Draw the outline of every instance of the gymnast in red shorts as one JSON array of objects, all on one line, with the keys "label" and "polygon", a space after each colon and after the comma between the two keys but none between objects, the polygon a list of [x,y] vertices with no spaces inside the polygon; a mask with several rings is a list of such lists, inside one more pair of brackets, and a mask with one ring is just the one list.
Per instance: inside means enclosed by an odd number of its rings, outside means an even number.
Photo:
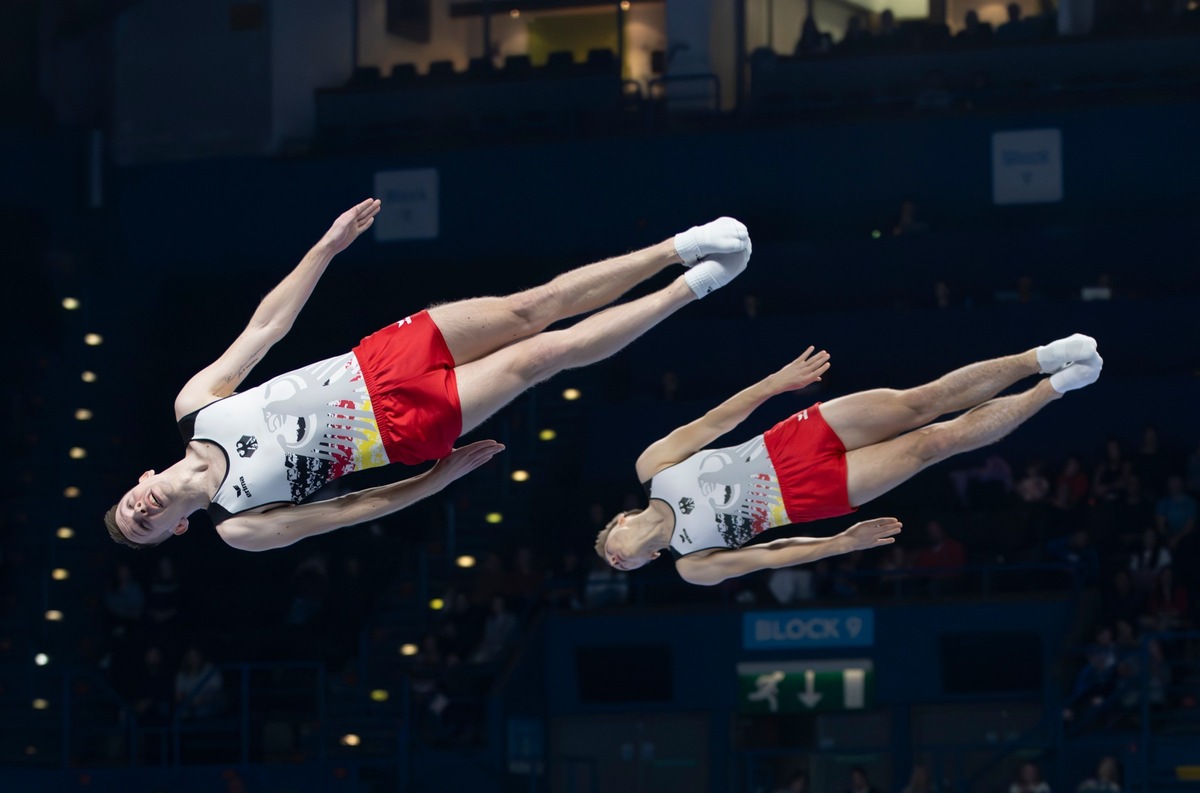
[{"label": "gymnast in red shorts", "polygon": [[[829,538],[789,537],[744,547],[762,532],[784,525],[849,514],[936,462],[999,440],[1050,402],[1097,379],[1103,365],[1094,339],[1077,334],[1019,354],[972,364],[919,387],[905,390],[876,389],[812,405],[744,444],[721,448],[704,448],[740,424],[769,397],[815,383],[829,367],[829,354],[809,347],[797,360],[648,447],[637,460],[636,471],[649,496],[648,507],[619,514],[596,538],[596,552],[617,569],[632,570],[649,563],[666,548],[675,556],[678,573],[691,584],[708,585],[760,570],[786,567],[892,543],[902,524],[893,517],[862,521]],[[996,395],[1019,380],[1039,373],[1049,375],[1025,392],[996,399]],[[967,410],[953,420],[931,423],[941,415]]]},{"label": "gymnast in red shorts", "polygon": [[[491,439],[453,448],[459,436],[479,425],[524,390],[562,370],[592,363],[615,353],[671,313],[728,282],[745,268],[752,250],[745,226],[730,217],[692,228],[654,246],[564,273],[546,284],[504,297],[484,297],[442,305],[414,314],[366,338],[350,352],[277,376],[260,386],[234,393],[248,372],[289,329],[330,261],[373,224],[381,202],[370,198],[342,214],[293,271],[264,298],[245,329],[219,359],[195,375],[175,398],[175,414],[186,445],[184,458],[160,473],[149,469],[104,517],[113,540],[136,547],[155,545],[186,530],[192,512],[207,509],[221,537],[232,547],[255,551],[286,546],[306,537],[388,515],[436,492],[492,458],[504,448]],[[327,500],[305,503],[325,483],[351,472],[395,462],[413,465],[432,460],[437,464],[421,475]],[[551,323],[605,307],[638,283],[679,262],[689,268],[665,288],[642,298],[604,309],[563,330],[543,332]]]}]

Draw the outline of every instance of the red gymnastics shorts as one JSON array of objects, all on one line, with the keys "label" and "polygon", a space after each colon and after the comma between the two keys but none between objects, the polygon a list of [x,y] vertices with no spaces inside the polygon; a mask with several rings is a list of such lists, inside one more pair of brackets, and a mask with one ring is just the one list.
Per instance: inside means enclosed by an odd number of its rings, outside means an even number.
[{"label": "red gymnastics shorts", "polygon": [[776,470],[785,509],[791,522],[798,523],[845,515],[856,511],[848,499],[846,450],[841,440],[823,418],[819,402],[774,426],[763,435],[767,451]]},{"label": "red gymnastics shorts", "polygon": [[447,456],[461,433],[462,416],[452,356],[440,331],[425,310],[364,338],[353,351],[358,359],[387,456],[389,461],[413,465]]}]

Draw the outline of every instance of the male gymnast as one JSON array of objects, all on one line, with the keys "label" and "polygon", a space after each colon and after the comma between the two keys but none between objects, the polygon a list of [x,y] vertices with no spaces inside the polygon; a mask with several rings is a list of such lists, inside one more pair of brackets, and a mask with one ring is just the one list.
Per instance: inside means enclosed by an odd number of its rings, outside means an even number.
[{"label": "male gymnast", "polygon": [[[636,570],[669,549],[681,576],[692,584],[709,585],[760,570],[786,567],[893,543],[903,524],[891,517],[862,521],[829,538],[791,537],[749,546],[747,542],[774,527],[848,514],[899,485],[930,465],[997,441],[1064,393],[1096,382],[1103,365],[1093,338],[1077,334],[1022,353],[972,364],[916,388],[871,390],[812,405],[741,445],[710,449],[704,447],[735,428],[770,397],[815,383],[830,366],[830,355],[809,348],[795,361],[649,446],[636,461],[636,471],[650,498],[647,508],[620,513],[597,535],[596,552],[618,570]],[[1038,374],[1050,374],[1024,393],[995,398],[998,393],[1023,378]],[[965,410],[964,415],[934,424],[939,416]]]},{"label": "male gymnast", "polygon": [[[273,378],[258,387],[234,393],[256,363],[287,333],[330,261],[372,225],[381,203],[369,198],[341,215],[288,276],[263,299],[245,329],[216,361],[191,378],[175,398],[175,414],[186,444],[184,458],[159,473],[149,469],[104,517],[112,539],[134,547],[153,546],[187,530],[191,513],[207,508],[222,539],[237,549],[259,551],[287,546],[303,538],[379,518],[437,492],[502,451],[503,445],[487,439],[456,448],[453,443],[526,389],[565,369],[587,365],[612,355],[678,309],[729,282],[746,267],[752,247],[744,224],[724,217],[650,247],[567,272],[545,284],[504,297],[484,297],[431,307],[364,338],[352,351]],[[434,459],[438,463],[418,476],[323,501],[300,503],[327,482],[351,472],[395,462],[413,465]],[[658,292],[597,312],[564,330],[544,331],[553,322],[602,308],[640,282],[681,261],[689,269]]]}]

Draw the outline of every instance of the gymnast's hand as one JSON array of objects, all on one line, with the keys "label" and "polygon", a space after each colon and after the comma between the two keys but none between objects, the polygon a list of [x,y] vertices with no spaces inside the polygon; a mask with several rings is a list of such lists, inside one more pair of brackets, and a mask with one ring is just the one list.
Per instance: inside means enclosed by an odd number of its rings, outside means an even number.
[{"label": "gymnast's hand", "polygon": [[482,440],[454,450],[446,457],[439,460],[429,473],[430,477],[437,479],[440,486],[445,486],[488,462],[497,454],[506,449],[503,445],[493,440]]},{"label": "gymnast's hand", "polygon": [[801,356],[771,376],[773,390],[779,393],[801,389],[813,383],[822,380],[821,375],[827,371],[830,366],[830,354],[823,350],[814,355],[814,347],[809,346]]},{"label": "gymnast's hand", "polygon": [[375,217],[380,210],[381,202],[377,199],[367,199],[343,213],[337,218],[321,240],[321,244],[328,247],[335,254],[339,253],[347,248],[358,236],[372,226]]},{"label": "gymnast's hand", "polygon": [[863,521],[855,524],[843,532],[843,536],[850,540],[852,546],[849,551],[864,550],[894,543],[896,535],[900,533],[902,525],[896,518],[888,517]]}]

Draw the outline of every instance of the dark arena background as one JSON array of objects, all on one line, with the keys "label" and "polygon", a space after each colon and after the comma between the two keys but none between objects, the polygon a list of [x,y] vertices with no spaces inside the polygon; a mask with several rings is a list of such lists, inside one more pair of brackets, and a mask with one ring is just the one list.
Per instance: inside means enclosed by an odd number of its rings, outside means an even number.
[{"label": "dark arena background", "polygon": [[[1191,0],[635,0],[5,0],[0,6],[0,186],[6,459],[0,535],[0,791],[166,793],[526,791],[564,793],[1047,793],[1200,790],[1200,244],[1200,8]],[[746,222],[755,244],[749,269],[729,286],[682,310],[606,361],[559,375],[522,395],[466,439],[496,438],[507,451],[441,492],[397,514],[261,554],[227,547],[201,512],[188,533],[149,551],[117,546],[100,518],[146,468],[166,468],[182,453],[171,404],[185,381],[229,346],[257,305],[343,210],[372,195],[384,202],[375,226],[332,263],[287,337],[257,366],[247,385],[347,350],[371,331],[435,303],[526,289],[578,265],[641,248],[724,214]],[[896,515],[905,525],[897,545],[703,587],[683,583],[667,557],[631,574],[609,569],[592,544],[609,517],[644,498],[632,464],[645,446],[815,345],[834,354],[822,383],[770,401],[739,428],[739,441],[814,402],[880,386],[910,388],[972,361],[1025,350],[1079,330],[1097,338],[1106,364],[1099,382],[1054,404],[997,444],[937,465],[851,516],[781,530],[826,537],[863,518]],[[318,498],[416,475],[396,465],[343,478]]]}]

